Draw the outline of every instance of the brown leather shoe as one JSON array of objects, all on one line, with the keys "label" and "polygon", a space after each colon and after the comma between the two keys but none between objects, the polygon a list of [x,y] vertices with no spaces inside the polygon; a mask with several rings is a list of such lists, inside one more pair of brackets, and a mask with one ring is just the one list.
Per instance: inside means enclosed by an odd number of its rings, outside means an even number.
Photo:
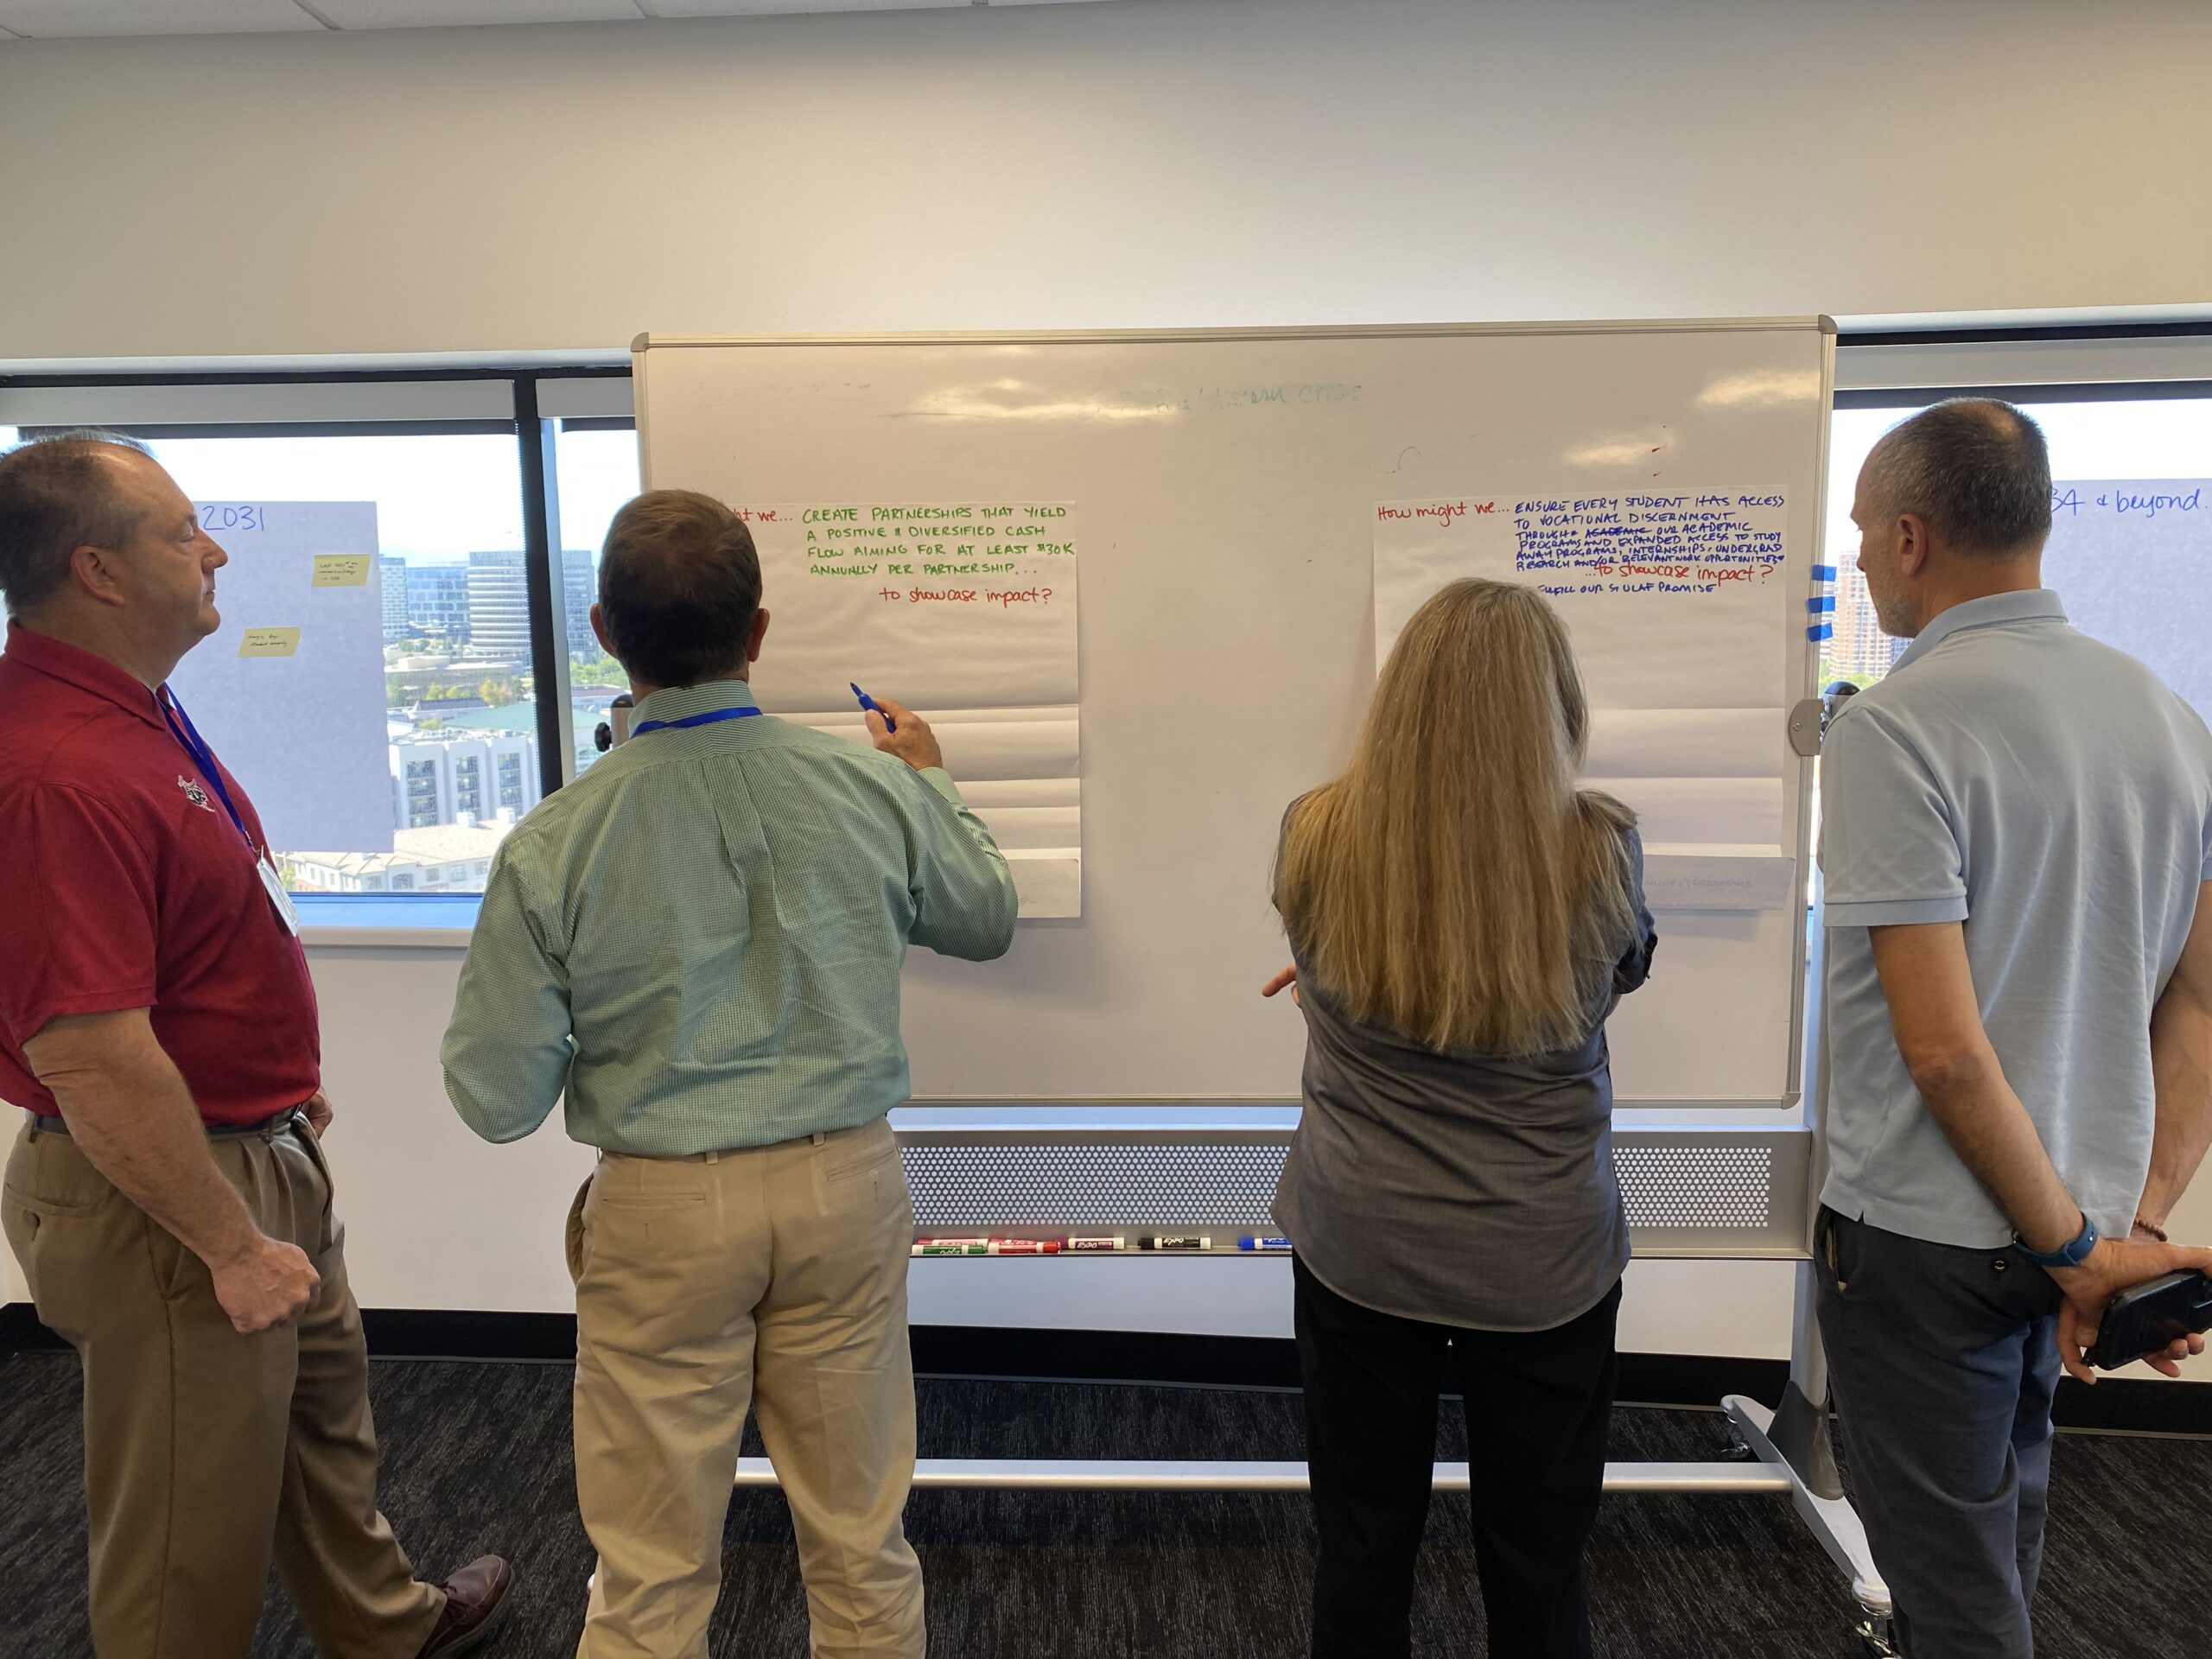
[{"label": "brown leather shoe", "polygon": [[499,1619],[513,1576],[509,1562],[498,1556],[485,1554],[456,1571],[442,1586],[448,1599],[437,1622],[416,1659],[445,1659],[472,1650],[490,1637]]}]

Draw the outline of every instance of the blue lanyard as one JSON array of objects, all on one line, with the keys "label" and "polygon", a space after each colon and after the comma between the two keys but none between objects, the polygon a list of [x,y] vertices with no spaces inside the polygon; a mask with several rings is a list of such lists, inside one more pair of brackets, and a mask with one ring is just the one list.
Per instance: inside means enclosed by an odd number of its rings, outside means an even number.
[{"label": "blue lanyard", "polygon": [[211,749],[200,737],[181,704],[164,683],[157,699],[172,734],[190,755],[256,858],[262,856],[229,792]]},{"label": "blue lanyard", "polygon": [[679,719],[648,721],[632,728],[631,735],[635,737],[661,729],[692,728],[731,720],[760,715],[763,713],[757,706],[741,706],[714,709]]}]

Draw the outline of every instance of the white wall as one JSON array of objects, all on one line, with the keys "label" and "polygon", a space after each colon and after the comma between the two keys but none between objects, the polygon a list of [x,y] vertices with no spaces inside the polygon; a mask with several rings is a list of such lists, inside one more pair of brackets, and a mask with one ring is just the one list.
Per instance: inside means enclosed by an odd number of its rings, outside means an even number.
[{"label": "white wall", "polygon": [[[1110,5],[543,29],[0,44],[0,359],[610,349],[641,331],[797,331],[1994,310],[2202,303],[2212,298],[2212,116],[2199,66],[2212,59],[2212,10],[2192,0],[2025,0],[2003,8],[1961,0],[1123,0]],[[459,958],[447,952],[316,951],[356,1290],[368,1305],[558,1309],[567,1304],[558,1226],[587,1158],[552,1130],[518,1147],[481,1147],[445,1108],[435,1060]],[[1787,1351],[1787,1267],[1639,1262],[1623,1332],[1631,1350],[1764,1355]],[[1122,1295],[1147,1263],[1101,1263],[1096,1324],[1285,1334],[1280,1265],[1221,1262]],[[1066,1300],[1018,1262],[928,1262],[915,1281],[918,1320],[1065,1324]],[[2211,1192],[2187,1211],[2195,1235],[2212,1236]],[[0,1299],[23,1294],[0,1250]]]},{"label": "white wall", "polygon": [[616,347],[641,330],[796,331],[1807,313],[1855,314],[2202,302],[2212,298],[2210,8],[2192,0],[1120,0],[1114,4],[529,29],[0,44],[0,224],[7,226],[0,358]]},{"label": "white wall", "polygon": [[[340,1114],[327,1143],[348,1224],[347,1260],[357,1297],[365,1306],[564,1312],[574,1306],[561,1250],[563,1221],[577,1185],[589,1171],[591,1154],[565,1140],[557,1115],[538,1135],[507,1147],[486,1146],[464,1128],[446,1103],[436,1056],[461,957],[457,950],[316,948],[309,953],[324,1015],[326,1085]],[[1281,1260],[1007,1260],[917,1262],[912,1274],[912,1318],[918,1323],[1183,1332],[1287,1338],[1292,1334],[1287,1264]],[[1637,1263],[1624,1311],[1622,1344],[1630,1351],[1785,1357],[1789,1348],[1791,1268],[1787,1263]]]}]

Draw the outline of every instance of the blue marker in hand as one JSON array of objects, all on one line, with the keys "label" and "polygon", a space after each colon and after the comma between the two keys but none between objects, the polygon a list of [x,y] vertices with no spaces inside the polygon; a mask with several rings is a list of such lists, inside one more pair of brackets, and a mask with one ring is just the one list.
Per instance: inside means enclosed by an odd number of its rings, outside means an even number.
[{"label": "blue marker in hand", "polygon": [[895,721],[855,683],[848,683],[863,711],[877,713],[882,716],[887,732],[895,733],[896,729]]}]

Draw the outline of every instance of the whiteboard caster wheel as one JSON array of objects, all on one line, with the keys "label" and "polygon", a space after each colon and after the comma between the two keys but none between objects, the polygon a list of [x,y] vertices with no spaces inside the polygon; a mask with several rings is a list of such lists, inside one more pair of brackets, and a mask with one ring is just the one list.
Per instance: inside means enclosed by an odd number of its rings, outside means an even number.
[{"label": "whiteboard caster wheel", "polygon": [[1854,1629],[1866,1659],[1899,1659],[1901,1650],[1894,1645],[1890,1618],[1870,1615],[1860,1619]]}]

